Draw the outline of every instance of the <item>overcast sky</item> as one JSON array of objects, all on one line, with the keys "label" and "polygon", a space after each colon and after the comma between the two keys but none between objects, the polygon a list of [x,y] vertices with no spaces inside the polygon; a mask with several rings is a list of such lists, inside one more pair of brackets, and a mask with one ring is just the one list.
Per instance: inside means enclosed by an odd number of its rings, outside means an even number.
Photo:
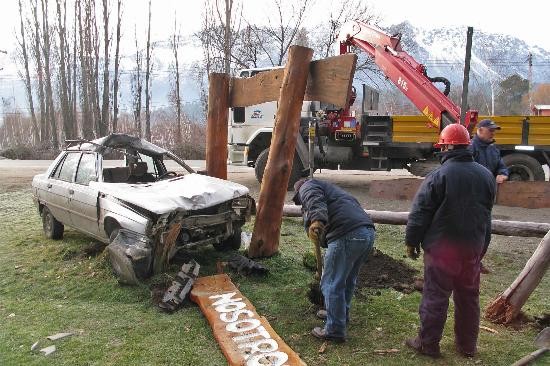
[{"label": "overcast sky", "polygon": [[[482,30],[486,32],[507,34],[526,41],[530,46],[537,45],[550,51],[550,38],[548,28],[550,20],[550,0],[533,0],[515,1],[513,7],[509,1],[485,0],[376,0],[369,3],[382,20],[382,25],[396,24],[407,20],[415,26],[427,29],[443,27],[460,27],[473,26],[475,31]],[[8,56],[0,52],[0,98],[14,98],[19,106],[24,105],[24,95],[20,79],[17,75],[17,67],[10,54],[15,48],[15,33],[19,28],[18,0],[0,0],[0,50],[8,50]],[[152,0],[152,40],[168,40],[173,31],[174,21],[176,15],[183,37],[191,40],[191,35],[200,29],[204,0]],[[136,27],[141,46],[144,47],[147,27],[147,8],[148,0],[123,0],[123,36],[121,70],[134,68],[133,58],[134,48],[134,27]],[[242,11],[245,18],[252,23],[261,24],[267,22],[266,18],[275,15],[274,0],[234,0],[236,4],[242,4]],[[312,30],[325,18],[330,10],[338,8],[342,0],[309,0],[313,3],[303,25]],[[185,68],[201,56],[200,48],[182,47],[180,51],[180,67]],[[172,62],[170,51],[157,49],[155,55],[158,65]],[[107,0],[112,4],[110,26],[114,27],[116,20],[116,0]],[[165,98],[165,91],[158,92],[153,84],[155,98]],[[55,0],[49,0],[51,15],[55,14]],[[281,0],[284,5],[298,3],[300,0]],[[68,0],[71,15],[74,0]],[[97,8],[101,9],[102,0],[96,0]],[[22,0],[25,7],[29,0]]]},{"label": "overcast sky", "polygon": [[[550,0],[526,0],[513,2],[492,0],[456,0],[452,1],[438,0],[385,0],[383,1],[371,1],[375,10],[383,20],[382,25],[389,25],[407,20],[416,26],[427,28],[446,26],[471,26],[482,31],[508,34],[519,38],[531,45],[538,45],[550,51],[550,38],[548,28],[550,17]],[[176,13],[183,34],[189,35],[200,29],[203,0],[152,0],[152,24],[153,40],[167,39],[173,31],[173,24]],[[137,26],[138,36],[145,36],[147,20],[147,0],[123,0],[124,8],[123,33],[129,53],[133,40],[134,26]],[[12,51],[15,46],[14,32],[18,29],[18,15],[17,0],[1,0],[0,25],[0,50]],[[273,13],[273,0],[234,0],[243,5],[243,15],[252,22],[264,22],[267,17]],[[312,26],[319,23],[332,4],[338,4],[341,0],[309,0],[314,3],[306,20],[306,25]],[[0,74],[10,74],[14,71],[9,58],[0,53],[0,68],[4,67]],[[111,25],[115,23],[116,11],[116,0],[109,0],[112,5]],[[55,0],[50,0],[50,11],[55,11]],[[294,0],[282,0],[284,5],[298,2]],[[97,6],[101,7],[101,1],[97,0]],[[27,4],[29,0],[23,0],[23,4]]]}]

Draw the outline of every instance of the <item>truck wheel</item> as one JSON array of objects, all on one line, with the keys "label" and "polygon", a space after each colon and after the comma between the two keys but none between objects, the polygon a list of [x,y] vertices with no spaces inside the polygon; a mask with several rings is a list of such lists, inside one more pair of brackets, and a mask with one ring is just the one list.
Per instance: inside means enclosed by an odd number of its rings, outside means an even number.
[{"label": "truck wheel", "polygon": [[241,244],[241,232],[242,232],[241,228],[237,228],[239,229],[234,229],[234,232],[225,240],[219,243],[217,243],[213,244],[214,248],[219,251],[232,250],[237,250],[240,248]]},{"label": "truck wheel", "polygon": [[504,156],[503,160],[509,171],[509,181],[545,181],[545,173],[540,163],[534,158],[528,155],[516,153]]},{"label": "truck wheel", "polygon": [[428,175],[428,174],[439,167],[440,165],[439,161],[433,160],[426,160],[422,161],[417,161],[410,163],[410,165],[407,170],[412,174],[419,177],[424,177]]},{"label": "truck wheel", "polygon": [[59,240],[63,238],[64,226],[62,223],[55,219],[55,218],[50,211],[45,205],[42,211],[42,215],[43,229],[46,237],[50,239]]},{"label": "truck wheel", "polygon": [[[295,154],[291,173],[289,179],[287,190],[292,190],[294,185],[299,179],[303,177],[302,170],[303,172],[303,167],[299,157]],[[255,164],[255,175],[257,180],[261,183],[263,178],[264,173],[267,163],[269,152],[269,148],[264,150],[259,154]]]}]

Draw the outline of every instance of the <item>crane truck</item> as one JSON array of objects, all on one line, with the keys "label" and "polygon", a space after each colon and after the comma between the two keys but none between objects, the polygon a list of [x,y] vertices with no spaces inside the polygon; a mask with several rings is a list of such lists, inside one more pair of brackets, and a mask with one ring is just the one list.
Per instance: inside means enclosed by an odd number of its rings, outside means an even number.
[{"label": "crane truck", "polygon": [[[306,175],[310,164],[307,152],[308,126],[311,120],[317,123],[314,168],[368,170],[406,169],[414,175],[424,176],[439,165],[435,155],[438,150],[433,146],[441,129],[451,123],[460,123],[460,108],[448,97],[450,82],[442,77],[429,77],[425,66],[417,61],[401,48],[399,35],[390,35],[377,27],[358,21],[352,21],[343,25],[339,38],[341,55],[351,51],[352,46],[367,52],[387,78],[395,84],[423,114],[416,116],[382,116],[369,113],[374,107],[368,107],[373,98],[365,98],[371,94],[364,85],[362,115],[355,115],[349,111],[356,95],[353,89],[348,105],[341,109],[329,106],[323,106],[318,102],[304,102],[297,145],[289,187],[302,176]],[[498,136],[498,146],[505,162],[510,169],[510,180],[545,180],[543,165],[550,165],[550,117],[538,116],[478,116],[478,111],[470,110],[465,113],[465,119],[462,123],[473,133],[478,119],[490,118],[503,127]],[[277,102],[269,102],[253,106],[233,108],[229,118],[229,164],[254,166],[257,180],[261,181],[267,161]],[[239,77],[250,77],[267,69],[242,70]],[[443,83],[446,88],[441,92],[433,83]]]}]

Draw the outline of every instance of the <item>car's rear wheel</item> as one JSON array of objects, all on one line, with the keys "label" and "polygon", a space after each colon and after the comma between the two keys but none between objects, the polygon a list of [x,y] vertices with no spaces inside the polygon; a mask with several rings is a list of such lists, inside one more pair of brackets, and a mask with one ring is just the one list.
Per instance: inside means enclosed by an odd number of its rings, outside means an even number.
[{"label": "car's rear wheel", "polygon": [[217,243],[213,244],[214,248],[219,251],[232,250],[237,250],[240,248],[241,244],[241,232],[242,232],[241,228],[237,228],[239,229],[235,229],[233,233],[225,240],[219,243]]},{"label": "car's rear wheel", "polygon": [[50,211],[45,205],[42,211],[42,217],[43,229],[46,237],[50,239],[59,240],[63,238],[64,227],[62,223],[55,219],[55,218]]}]

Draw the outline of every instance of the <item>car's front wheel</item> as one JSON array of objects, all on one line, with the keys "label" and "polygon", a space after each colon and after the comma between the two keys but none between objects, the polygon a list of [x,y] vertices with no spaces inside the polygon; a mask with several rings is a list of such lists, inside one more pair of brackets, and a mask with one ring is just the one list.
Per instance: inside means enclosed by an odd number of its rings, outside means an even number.
[{"label": "car's front wheel", "polygon": [[55,218],[50,211],[45,205],[42,211],[42,217],[43,229],[46,237],[50,239],[59,240],[63,238],[64,227],[62,223],[55,219]]},{"label": "car's front wheel", "polygon": [[237,250],[240,248],[241,244],[241,232],[242,232],[241,228],[239,228],[234,230],[232,234],[225,240],[219,243],[213,244],[214,248],[219,251],[232,250]]}]

